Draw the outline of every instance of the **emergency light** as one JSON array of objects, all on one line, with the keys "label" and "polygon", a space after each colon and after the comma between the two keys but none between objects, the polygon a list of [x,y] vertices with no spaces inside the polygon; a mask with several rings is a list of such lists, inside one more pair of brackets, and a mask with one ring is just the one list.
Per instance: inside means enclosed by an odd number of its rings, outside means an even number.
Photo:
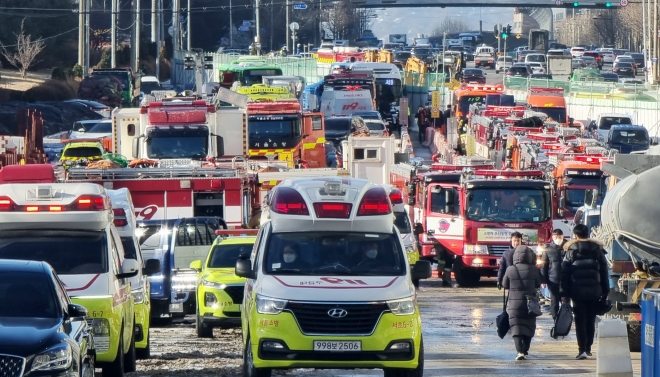
[{"label": "emergency light", "polygon": [[320,203],[313,203],[317,217],[322,218],[341,218],[345,219],[349,218],[352,207],[352,203],[326,202]]},{"label": "emergency light", "polygon": [[220,229],[215,231],[216,235],[221,237],[238,236],[255,236],[259,233],[259,229]]},{"label": "emergency light", "polygon": [[116,227],[120,227],[127,226],[128,224],[127,218],[124,209],[113,209],[114,219],[114,224]]},{"label": "emergency light", "polygon": [[276,190],[271,205],[272,208],[275,213],[293,215],[310,215],[307,206],[302,197],[295,189],[287,187],[281,187]]},{"label": "emergency light", "polygon": [[363,197],[359,206],[357,216],[365,216],[384,215],[392,213],[391,204],[383,187],[373,187],[366,192]]},{"label": "emergency light", "polygon": [[395,188],[390,191],[389,197],[392,204],[403,204],[403,199],[401,191]]},{"label": "emergency light", "polygon": [[600,163],[604,161],[608,161],[610,159],[609,158],[602,156],[593,156],[583,155],[579,155],[574,157],[575,162],[576,161],[589,162],[595,162]]},{"label": "emergency light", "polygon": [[97,195],[84,195],[79,197],[72,203],[68,205],[31,204],[22,206],[16,205],[12,199],[6,196],[0,197],[0,211],[5,212],[45,212],[98,211],[103,211],[111,209],[109,197]]}]

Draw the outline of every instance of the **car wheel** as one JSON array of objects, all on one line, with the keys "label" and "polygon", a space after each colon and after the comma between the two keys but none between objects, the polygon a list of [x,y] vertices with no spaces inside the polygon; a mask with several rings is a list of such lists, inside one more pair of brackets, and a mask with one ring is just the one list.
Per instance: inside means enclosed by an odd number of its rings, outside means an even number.
[{"label": "car wheel", "polygon": [[197,336],[200,338],[212,338],[213,336],[213,329],[212,327],[208,325],[203,323],[200,316],[199,311],[197,311],[196,316],[196,328]]},{"label": "car wheel", "polygon": [[147,344],[145,348],[141,349],[136,348],[136,355],[137,359],[149,359],[150,357],[150,340],[149,335],[147,330]]},{"label": "car wheel", "polygon": [[[123,336],[120,336],[116,357],[112,362],[102,366],[102,374],[105,376],[109,376],[124,377],[125,375],[124,365],[123,342]],[[122,323],[120,335],[122,333],[124,327]]]},{"label": "car wheel", "polygon": [[393,368],[384,368],[384,377],[423,377],[424,363],[424,355],[423,338],[420,342],[420,346],[418,360],[418,365],[415,369]]},{"label": "car wheel", "polygon": [[136,370],[136,358],[137,360],[136,354],[135,341],[134,330],[131,333],[130,347],[128,352],[125,356],[124,367],[126,373],[135,372]]},{"label": "car wheel", "polygon": [[243,354],[243,377],[271,377],[272,371],[271,369],[259,368],[254,367],[254,358],[252,348],[251,340],[248,335],[248,337],[245,348]]}]

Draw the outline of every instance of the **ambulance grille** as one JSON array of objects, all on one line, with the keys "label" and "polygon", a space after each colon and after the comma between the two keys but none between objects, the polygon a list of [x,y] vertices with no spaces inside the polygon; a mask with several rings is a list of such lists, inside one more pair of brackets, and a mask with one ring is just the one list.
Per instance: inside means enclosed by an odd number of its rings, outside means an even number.
[{"label": "ambulance grille", "polygon": [[0,377],[19,377],[23,375],[24,363],[25,361],[23,357],[4,355],[0,355]]},{"label": "ambulance grille", "polygon": [[490,245],[489,247],[488,245],[489,254],[493,256],[501,256],[511,247],[507,245]]},{"label": "ambulance grille", "polygon": [[236,304],[242,304],[243,300],[244,288],[243,284],[239,286],[227,286],[224,290],[227,295],[231,298],[235,305]]},{"label": "ambulance grille", "polygon": [[[385,303],[333,303],[323,304],[304,302],[288,302],[285,310],[290,311],[296,319],[301,330],[305,334],[352,335],[369,335],[373,332],[383,312],[389,311],[389,306]],[[333,309],[344,309],[347,313],[343,318],[333,318],[327,313]]]}]

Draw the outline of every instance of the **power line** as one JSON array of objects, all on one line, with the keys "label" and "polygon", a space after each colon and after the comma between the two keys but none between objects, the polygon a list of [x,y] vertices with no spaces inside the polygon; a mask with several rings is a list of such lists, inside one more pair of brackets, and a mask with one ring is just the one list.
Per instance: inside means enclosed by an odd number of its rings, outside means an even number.
[{"label": "power line", "polygon": [[[41,41],[45,41],[51,39],[56,38],[71,32],[79,29],[80,28],[76,27],[72,29],[56,35],[44,38],[41,38],[37,40],[29,42],[32,43],[37,43]],[[2,45],[6,48],[7,47],[17,47],[18,45],[19,44],[15,44],[13,45]]]}]

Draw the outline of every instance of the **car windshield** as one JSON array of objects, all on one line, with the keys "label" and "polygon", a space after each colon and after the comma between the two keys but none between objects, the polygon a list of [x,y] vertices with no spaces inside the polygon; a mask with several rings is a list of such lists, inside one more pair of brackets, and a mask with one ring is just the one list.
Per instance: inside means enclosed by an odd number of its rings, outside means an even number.
[{"label": "car windshield", "polygon": [[649,143],[649,139],[648,134],[646,130],[614,130],[612,134],[611,142],[614,144],[626,144],[633,145],[631,144],[643,145]]},{"label": "car windshield", "polygon": [[545,62],[545,56],[543,55],[529,54],[526,58],[528,62]]},{"label": "car windshield", "polygon": [[466,69],[463,71],[463,75],[474,75],[483,76],[483,71],[478,69]]},{"label": "car windshield", "polygon": [[394,60],[403,61],[404,61],[410,58],[411,57],[411,53],[409,52],[395,52],[394,55]]},{"label": "car windshield", "polygon": [[365,120],[371,119],[374,120],[381,120],[380,115],[378,112],[374,111],[375,112],[369,112],[353,113],[352,116],[359,116]]},{"label": "car windshield", "polygon": [[0,231],[0,259],[10,259],[44,261],[50,264],[59,275],[100,274],[108,272],[107,247],[107,239],[105,231],[87,232],[79,231],[20,230],[16,231]]},{"label": "car windshield", "polygon": [[532,222],[545,221],[551,218],[551,199],[549,190],[516,188],[498,188],[490,187],[470,190],[467,197],[467,218],[474,221],[491,222]]},{"label": "car windshield", "polygon": [[366,125],[369,130],[373,131],[377,131],[384,130],[385,128],[385,126],[380,122],[366,122]]},{"label": "car windshield", "polygon": [[395,219],[394,223],[397,228],[398,229],[400,234],[408,234],[412,233],[412,227],[408,216],[406,212],[394,212]]},{"label": "car windshield", "polygon": [[634,59],[642,59],[644,58],[644,54],[638,53],[633,53],[629,55]]},{"label": "car windshield", "polygon": [[112,131],[112,123],[110,122],[102,122],[97,124],[88,131],[90,133],[111,133]]},{"label": "car windshield", "polygon": [[263,76],[282,76],[282,70],[278,68],[276,69],[246,69],[243,71],[242,86],[251,86],[254,84],[261,84],[263,80],[262,81]]},{"label": "car windshield", "polygon": [[146,94],[150,94],[153,92],[151,91],[159,90],[163,90],[159,83],[155,82],[143,82],[142,81],[140,90],[144,93]]},{"label": "car windshield", "polygon": [[600,123],[598,127],[599,129],[604,130],[610,130],[612,125],[619,124],[632,124],[631,118],[627,117],[604,117],[600,119]]},{"label": "car windshield", "polygon": [[519,75],[517,74],[523,75],[527,75],[528,73],[528,71],[526,67],[520,66],[509,67],[509,72],[510,72],[515,75]]},{"label": "car windshield", "polygon": [[345,131],[346,133],[350,132],[350,119],[346,118],[325,118],[325,131]]},{"label": "car windshield", "polygon": [[97,157],[103,154],[102,150],[96,147],[75,147],[71,148],[65,149],[63,153],[63,157],[76,158],[82,158]]},{"label": "car windshield", "polygon": [[618,68],[632,68],[632,63],[618,61],[615,65]]},{"label": "car windshield", "polygon": [[459,108],[460,112],[464,115],[466,115],[469,113],[469,109],[470,105],[475,104],[483,104],[485,100],[485,96],[463,96],[458,99]]},{"label": "car windshield", "polygon": [[600,197],[604,197],[607,190],[607,186],[605,182],[605,177],[593,176],[595,177],[570,177],[566,191],[566,195],[565,208],[573,213],[577,212],[577,209],[584,205],[585,193],[586,189],[597,189]]},{"label": "car windshield", "polygon": [[147,146],[147,156],[150,158],[162,159],[175,158],[181,158],[202,159],[207,158],[209,133],[208,128],[204,126],[179,126],[163,127],[160,126],[156,127],[149,127],[146,140]]},{"label": "car windshield", "polygon": [[219,244],[212,247],[207,266],[209,268],[235,268],[237,261],[241,255],[246,255],[249,257],[253,248],[253,244]]},{"label": "car windshield", "polygon": [[417,48],[413,50],[414,55],[423,56],[431,55],[433,52],[433,50],[424,48]]},{"label": "car windshield", "polygon": [[[155,223],[140,224],[135,232],[142,255],[144,259],[159,259],[165,251],[164,249],[169,248],[172,242],[172,229],[170,229],[166,223],[157,222]],[[161,237],[165,235],[164,245],[161,245]]]},{"label": "car windshield", "polygon": [[58,310],[55,291],[53,289],[52,282],[46,274],[42,273],[30,272],[7,271],[0,274],[0,297],[2,300],[2,305],[0,305],[0,317],[41,318],[59,318]]},{"label": "car windshield", "polygon": [[[280,233],[273,233],[269,239],[264,258],[266,274],[275,274],[312,275],[335,276],[403,276],[406,272],[404,257],[398,238],[395,233],[390,234],[370,233],[323,232],[308,231],[306,232]],[[293,261],[287,262],[283,256],[285,250],[291,250],[296,257]]]},{"label": "car windshield", "polygon": [[567,123],[566,108],[542,107],[532,107],[533,111],[544,113],[550,118],[556,122],[563,123]]}]

